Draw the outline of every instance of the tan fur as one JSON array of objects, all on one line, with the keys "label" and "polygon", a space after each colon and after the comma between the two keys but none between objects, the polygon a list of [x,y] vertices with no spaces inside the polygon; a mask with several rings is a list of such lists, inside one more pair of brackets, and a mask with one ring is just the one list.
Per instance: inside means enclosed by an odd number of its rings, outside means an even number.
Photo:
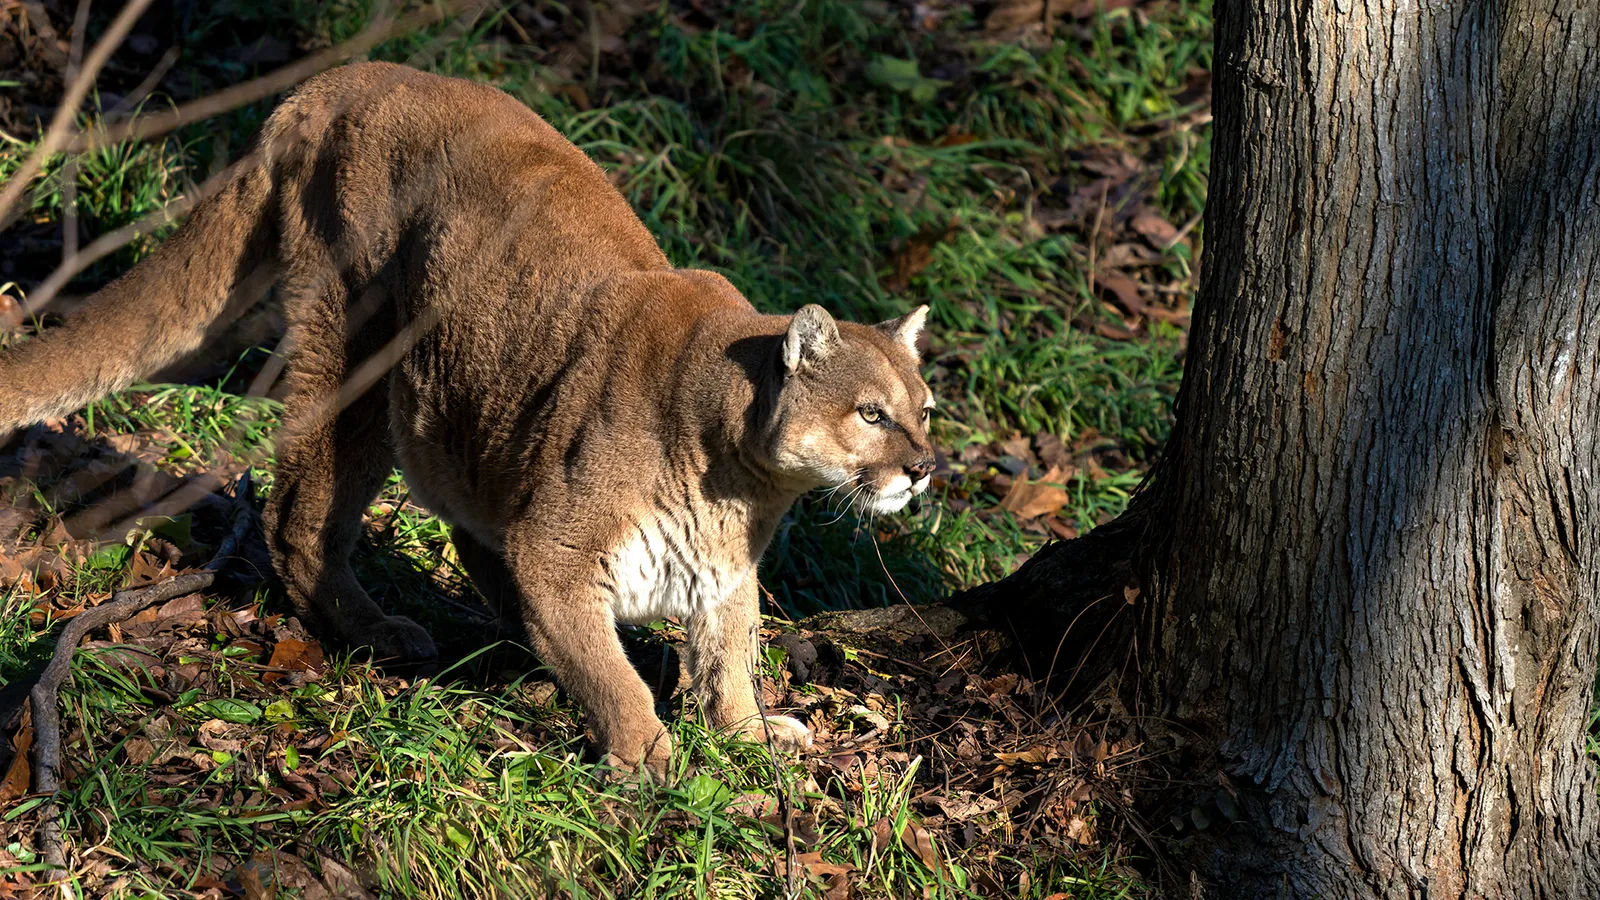
[{"label": "tan fur", "polygon": [[[762,728],[751,679],[758,611],[755,567],[781,517],[800,492],[834,486],[868,512],[893,512],[926,486],[933,462],[924,422],[931,395],[917,372],[914,348],[925,310],[876,327],[835,321],[814,305],[791,317],[759,315],[731,284],[714,273],[675,269],[596,164],[528,109],[493,88],[383,64],[358,64],[323,73],[282,104],[263,129],[261,163],[244,168],[154,255],[91,299],[83,313],[0,359],[0,430],[68,411],[182,356],[265,277],[284,287],[291,353],[277,483],[266,514],[269,545],[295,607],[327,635],[390,658],[425,658],[435,652],[429,635],[408,619],[384,615],[357,582],[348,562],[366,509],[394,465],[401,466],[414,495],[451,524],[462,560],[486,597],[522,618],[537,653],[585,706],[603,746],[622,762],[661,769],[671,748],[648,689],[626,661],[614,627],[616,619],[679,615],[686,625],[696,690],[714,725],[757,734]],[[792,748],[809,742],[804,725],[774,717],[774,737]]]}]

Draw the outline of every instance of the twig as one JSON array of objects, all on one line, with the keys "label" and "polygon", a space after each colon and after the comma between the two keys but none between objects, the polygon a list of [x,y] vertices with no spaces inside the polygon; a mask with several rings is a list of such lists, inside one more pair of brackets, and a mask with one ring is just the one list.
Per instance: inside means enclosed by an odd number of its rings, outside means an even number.
[{"label": "twig", "polygon": [[168,49],[154,67],[138,85],[107,112],[103,115],[106,121],[115,121],[118,117],[135,109],[153,91],[180,56],[179,48],[175,46]]},{"label": "twig", "polygon": [[78,133],[66,148],[68,152],[79,153],[128,140],[141,140],[167,133],[182,126],[227,112],[280,92],[318,73],[364,53],[391,37],[442,21],[458,11],[449,7],[463,4],[446,4],[445,8],[429,8],[397,20],[381,15],[353,39],[311,54],[254,79],[234,85],[176,108]]},{"label": "twig", "polygon": [[109,601],[75,618],[62,633],[51,659],[29,696],[36,739],[33,746],[33,793],[49,796],[40,809],[41,818],[36,833],[36,845],[46,864],[53,869],[67,868],[58,809],[54,797],[59,788],[59,771],[61,762],[59,694],[63,681],[67,678],[76,648],[86,634],[95,629],[124,620],[154,604],[203,590],[213,583],[219,571],[235,556],[253,520],[250,504],[250,482],[248,471],[237,482],[234,495],[235,517],[232,530],[206,568],[140,588],[119,592]]},{"label": "twig", "polygon": [[758,623],[751,625],[753,651],[749,659],[752,689],[756,706],[761,719],[764,740],[772,766],[774,787],[783,828],[785,843],[785,900],[795,900],[799,898],[803,880],[799,872],[799,862],[793,822],[794,813],[787,786],[784,782],[782,761],[774,744],[761,687],[762,677],[760,666],[761,643]]},{"label": "twig", "polygon": [[[70,157],[63,169],[62,179],[63,201],[63,234],[62,257],[63,263],[77,253],[79,243],[76,186],[78,174],[78,161],[76,157]],[[89,8],[89,0],[79,0],[72,28],[71,42],[65,80],[69,84],[76,81],[83,51]]]},{"label": "twig", "polygon": [[18,170],[11,175],[0,194],[0,230],[14,222],[14,215],[20,207],[19,201],[33,178],[42,168],[48,157],[66,145],[72,126],[72,121],[100,70],[152,0],[128,0],[67,87],[65,94],[44,137]]},{"label": "twig", "polygon": [[[148,234],[188,213],[197,204],[223,188],[240,171],[259,164],[276,149],[264,144],[207,180],[202,185],[134,222],[101,236],[63,262],[31,292],[10,321],[0,321],[0,328],[7,328],[42,314],[72,277],[139,236]],[[393,28],[374,34],[375,24],[350,41],[247,83],[228,89],[235,100],[255,90],[257,86],[293,68],[310,69],[304,63],[315,58],[326,68],[352,55],[369,41],[387,36]],[[8,205],[16,199],[11,195],[36,174],[46,156],[47,143],[42,142],[22,168],[9,179],[0,195],[0,229],[7,228],[13,219]],[[489,0],[463,0],[458,4],[447,4],[442,16],[459,11],[477,13]],[[438,38],[406,61],[411,66],[428,60],[443,42]],[[91,147],[111,142],[111,131],[100,129],[89,133]],[[173,112],[191,116],[198,104],[212,102],[210,96]],[[45,140],[64,144],[70,138],[65,134],[47,134]],[[271,278],[257,286],[263,296],[271,284]],[[299,137],[298,129],[282,136],[285,141]],[[73,136],[74,146],[83,142],[86,134]],[[163,127],[168,130],[185,123],[173,122]],[[378,22],[393,22],[380,12]],[[415,15],[399,21],[409,23],[420,18]],[[321,70],[304,71],[303,77]],[[131,127],[129,122],[115,127]],[[434,17],[420,16],[425,22]],[[226,106],[211,113],[226,111]]]}]

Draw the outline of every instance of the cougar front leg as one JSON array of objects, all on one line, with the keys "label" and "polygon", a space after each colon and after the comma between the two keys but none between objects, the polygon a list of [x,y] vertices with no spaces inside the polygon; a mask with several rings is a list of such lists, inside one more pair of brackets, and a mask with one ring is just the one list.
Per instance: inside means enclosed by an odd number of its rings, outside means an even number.
[{"label": "cougar front leg", "polygon": [[643,766],[654,779],[666,780],[673,741],[655,712],[652,692],[627,659],[608,601],[593,584],[592,560],[558,541],[508,536],[505,560],[516,581],[522,615],[535,654],[552,669],[560,685],[579,701],[603,751],[613,765],[632,770]]},{"label": "cougar front leg", "polygon": [[725,603],[690,617],[686,624],[688,636],[688,661],[693,679],[694,690],[713,727],[734,732],[758,742],[770,742],[783,751],[796,753],[811,745],[810,729],[791,716],[762,715],[756,681],[759,615],[758,585],[753,573]]}]

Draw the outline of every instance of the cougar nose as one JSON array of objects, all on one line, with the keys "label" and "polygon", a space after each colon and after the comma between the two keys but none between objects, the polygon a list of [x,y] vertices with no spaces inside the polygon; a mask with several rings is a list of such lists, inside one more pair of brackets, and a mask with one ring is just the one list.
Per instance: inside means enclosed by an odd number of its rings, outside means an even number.
[{"label": "cougar nose", "polygon": [[906,466],[905,471],[913,482],[919,481],[932,473],[936,467],[935,461],[931,459],[925,459]]}]

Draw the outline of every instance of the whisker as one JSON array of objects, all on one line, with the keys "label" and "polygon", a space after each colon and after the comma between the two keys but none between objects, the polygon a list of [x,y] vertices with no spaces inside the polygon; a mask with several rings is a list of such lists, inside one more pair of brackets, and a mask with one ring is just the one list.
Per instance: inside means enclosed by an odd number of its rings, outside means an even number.
[{"label": "whisker", "polygon": [[840,511],[838,516],[830,522],[826,523],[824,527],[830,526],[841,521],[850,510],[857,497],[869,487],[868,483],[863,480],[845,497],[844,504],[844,509]]}]

